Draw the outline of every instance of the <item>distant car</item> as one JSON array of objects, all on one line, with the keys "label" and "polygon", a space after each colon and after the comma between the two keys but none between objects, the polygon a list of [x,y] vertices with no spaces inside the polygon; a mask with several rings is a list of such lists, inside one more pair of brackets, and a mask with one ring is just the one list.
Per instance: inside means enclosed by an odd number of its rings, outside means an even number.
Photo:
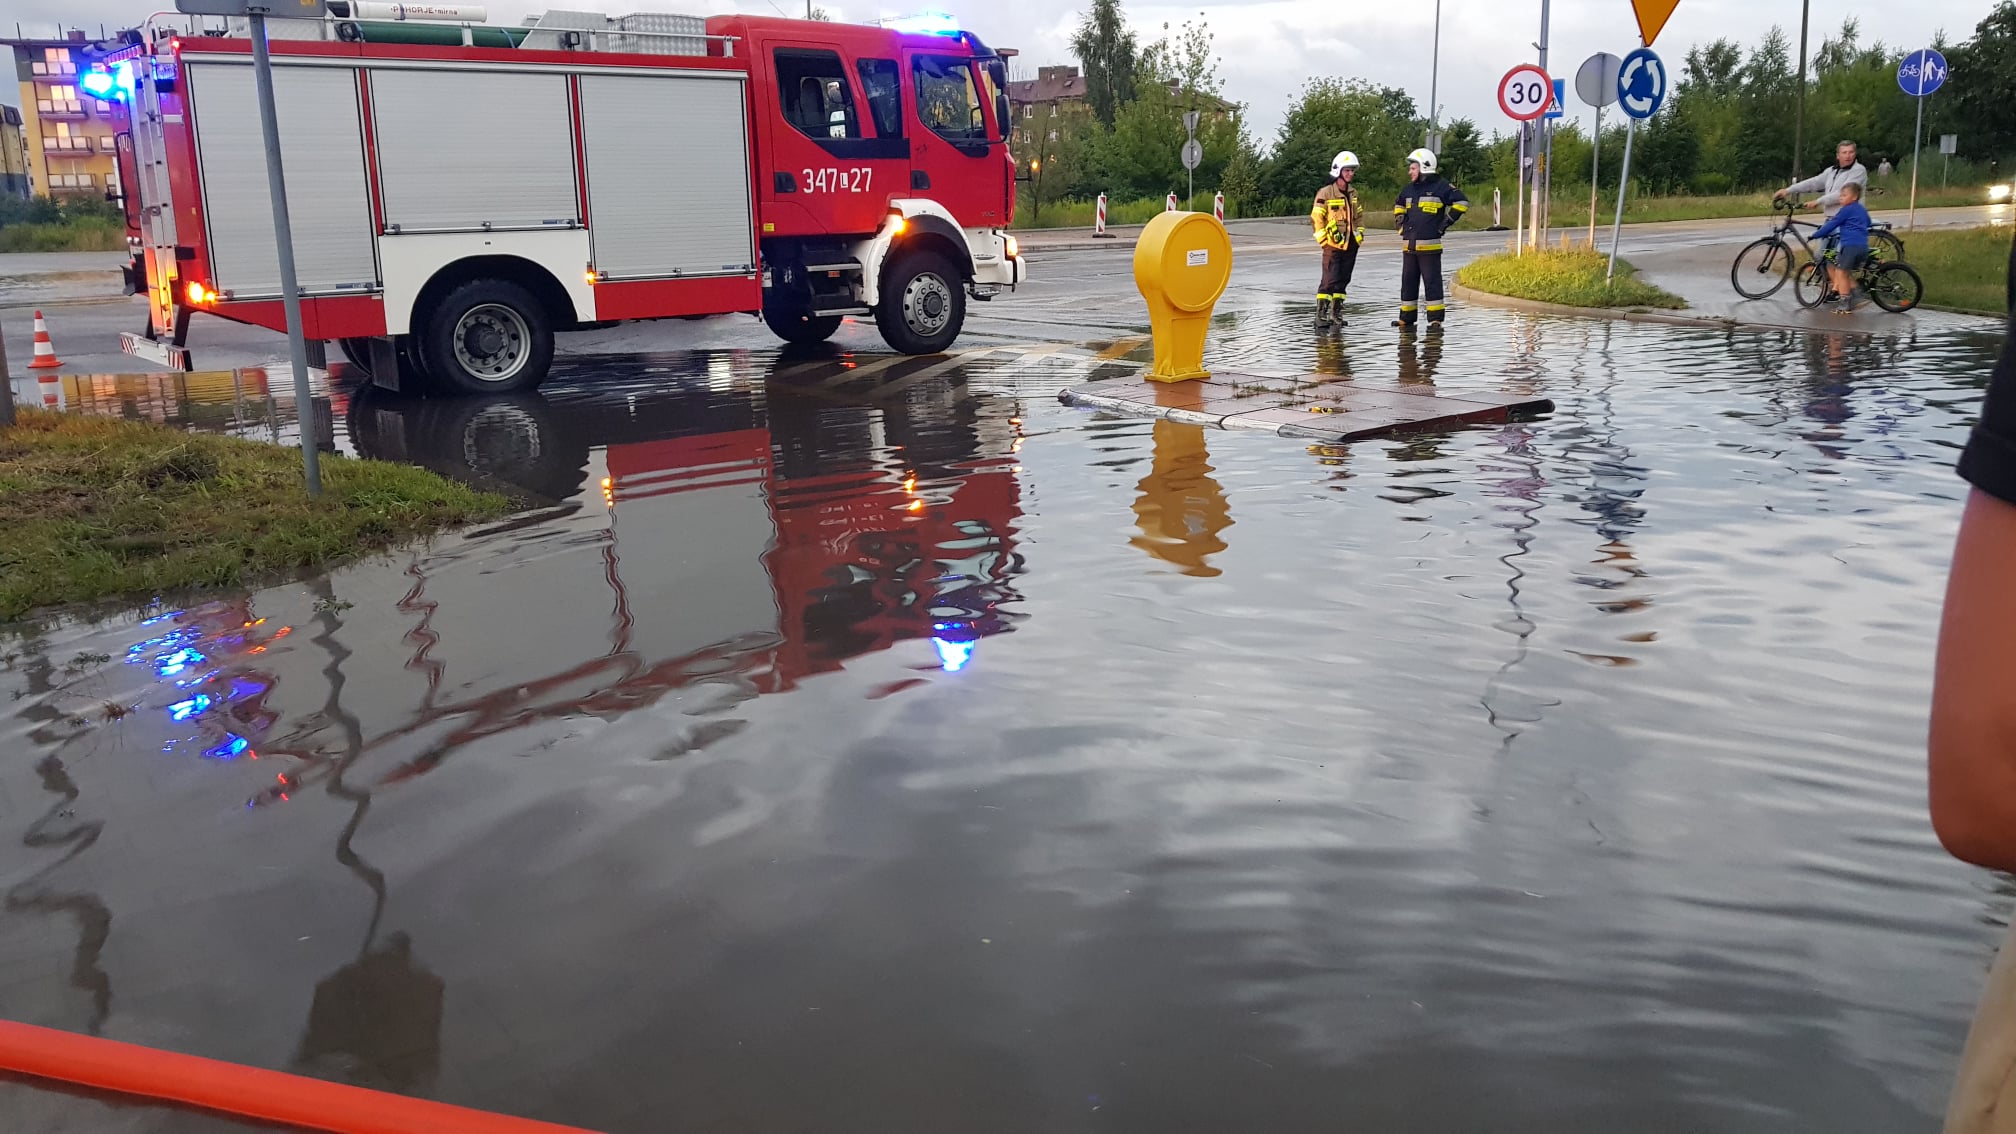
[{"label": "distant car", "polygon": [[1990,203],[2003,204],[2011,202],[2012,198],[2016,198],[2016,185],[2008,181],[2002,181],[1989,186],[1987,190],[1987,196]]}]

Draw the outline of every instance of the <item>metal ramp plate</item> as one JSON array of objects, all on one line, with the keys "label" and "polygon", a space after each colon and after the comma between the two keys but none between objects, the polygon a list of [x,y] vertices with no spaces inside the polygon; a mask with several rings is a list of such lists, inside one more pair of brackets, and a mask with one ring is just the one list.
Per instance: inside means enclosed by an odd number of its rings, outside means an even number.
[{"label": "metal ramp plate", "polygon": [[1291,437],[1337,442],[1365,440],[1389,435],[1526,419],[1553,411],[1553,403],[1544,397],[1477,390],[1438,391],[1340,381],[1322,375],[1296,379],[1216,372],[1208,379],[1166,383],[1127,378],[1100,381],[1065,389],[1059,399],[1068,404],[1229,429],[1255,429]]}]

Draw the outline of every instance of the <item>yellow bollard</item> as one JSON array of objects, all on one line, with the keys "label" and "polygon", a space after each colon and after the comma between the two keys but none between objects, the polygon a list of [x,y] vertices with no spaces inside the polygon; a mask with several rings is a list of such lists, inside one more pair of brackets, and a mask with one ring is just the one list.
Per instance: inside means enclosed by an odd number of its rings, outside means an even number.
[{"label": "yellow bollard", "polygon": [[1203,352],[1212,310],[1228,284],[1233,256],[1225,226],[1209,214],[1189,212],[1164,212],[1148,222],[1134,253],[1135,280],[1149,310],[1154,344],[1153,362],[1145,377],[1152,381],[1175,382],[1210,377],[1203,367]]}]

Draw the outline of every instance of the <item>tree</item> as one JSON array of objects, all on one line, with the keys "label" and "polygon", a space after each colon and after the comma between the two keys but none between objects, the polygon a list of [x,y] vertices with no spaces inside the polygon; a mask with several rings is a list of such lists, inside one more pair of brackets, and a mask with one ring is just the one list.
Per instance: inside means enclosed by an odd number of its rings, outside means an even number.
[{"label": "tree", "polygon": [[1976,26],[1974,37],[1949,52],[1949,63],[1953,77],[1949,82],[1950,98],[1942,90],[1934,102],[1944,101],[1951,109],[1953,131],[1959,133],[1965,152],[1987,158],[2016,157],[2016,117],[2009,109],[2016,104],[2016,2],[2004,0]]},{"label": "tree", "polygon": [[1458,186],[1483,183],[1491,176],[1491,165],[1476,125],[1471,119],[1463,118],[1449,123],[1443,128],[1442,149],[1438,155],[1438,164],[1445,177]]},{"label": "tree", "polygon": [[1675,193],[1688,191],[1697,172],[1701,144],[1692,122],[1679,106],[1664,108],[1640,126],[1634,143],[1633,164],[1634,179],[1653,192]]},{"label": "tree", "polygon": [[1027,179],[1019,188],[1018,198],[1029,206],[1033,217],[1039,219],[1043,206],[1072,196],[1079,190],[1085,176],[1088,144],[1099,133],[1097,123],[1087,113],[1058,113],[1056,106],[1040,107],[1037,115],[1020,123],[1011,149]]},{"label": "tree", "polygon": [[1088,100],[1098,121],[1107,126],[1114,125],[1120,107],[1134,100],[1137,65],[1135,34],[1125,26],[1120,0],[1093,0],[1091,8],[1082,18],[1070,45],[1084,72]]},{"label": "tree", "polygon": [[1088,163],[1092,175],[1109,193],[1138,197],[1185,191],[1189,182],[1179,156],[1185,136],[1183,114],[1194,109],[1201,115],[1196,135],[1204,153],[1195,174],[1196,184],[1207,187],[1219,183],[1227,166],[1246,144],[1239,107],[1221,100],[1216,56],[1212,54],[1213,37],[1206,24],[1185,23],[1174,40],[1164,37],[1140,53],[1137,70],[1136,97],[1118,110],[1111,130],[1090,141]]},{"label": "tree", "polygon": [[1225,194],[1229,216],[1258,216],[1265,203],[1261,197],[1261,161],[1251,145],[1242,145],[1225,167],[1218,184],[1219,191]]},{"label": "tree", "polygon": [[1376,87],[1360,79],[1319,78],[1310,80],[1282,122],[1272,158],[1262,178],[1263,193],[1269,197],[1306,198],[1325,182],[1334,153],[1350,148],[1360,158],[1359,184],[1373,196],[1396,191],[1406,176],[1405,155],[1416,146],[1423,124],[1409,95],[1396,88]]}]

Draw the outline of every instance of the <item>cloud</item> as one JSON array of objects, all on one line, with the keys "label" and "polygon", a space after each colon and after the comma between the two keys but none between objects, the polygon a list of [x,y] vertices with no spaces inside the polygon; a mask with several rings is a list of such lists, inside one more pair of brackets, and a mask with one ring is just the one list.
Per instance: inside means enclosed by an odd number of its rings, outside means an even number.
[{"label": "cloud", "polygon": [[[1248,105],[1255,137],[1270,141],[1291,101],[1310,77],[1341,76],[1406,89],[1425,112],[1429,99],[1435,8],[1433,3],[1332,6],[1301,0],[1255,0],[1204,5],[1130,4],[1126,13],[1144,44],[1200,14],[1215,32],[1227,96]],[[1470,117],[1488,133],[1509,127],[1494,101],[1497,80],[1512,64],[1533,60],[1539,31],[1540,2],[1504,4],[1488,0],[1442,0],[1438,96],[1446,118]],[[1021,49],[1023,66],[1072,62],[1068,41],[1083,5],[1076,0],[1020,0],[1012,4],[962,4],[957,0],[922,0],[902,7],[860,0],[814,0],[841,19],[869,20],[936,8],[950,10],[990,44]],[[1861,20],[1863,38],[1899,47],[1924,45],[1942,28],[1956,41],[1967,38],[1991,5],[1985,0],[1918,0],[1910,5],[1855,0],[1814,13],[1813,48],[1849,15]],[[1722,37],[1753,44],[1775,22],[1797,40],[1797,10],[1736,0],[1682,0],[1660,37],[1658,49],[1677,65],[1689,46]],[[1582,60],[1599,49],[1621,54],[1636,45],[1637,28],[1622,0],[1563,0],[1550,8],[1550,72],[1570,80]],[[50,34],[58,23],[118,27],[148,7],[128,0],[14,0],[15,16],[30,34]],[[704,14],[733,11],[764,15],[802,14],[804,0],[620,0],[611,13],[656,7]],[[492,21],[513,23],[553,5],[497,0],[488,5]],[[1586,119],[1590,112],[1571,96],[1570,113]],[[566,7],[592,7],[577,0]]]}]

